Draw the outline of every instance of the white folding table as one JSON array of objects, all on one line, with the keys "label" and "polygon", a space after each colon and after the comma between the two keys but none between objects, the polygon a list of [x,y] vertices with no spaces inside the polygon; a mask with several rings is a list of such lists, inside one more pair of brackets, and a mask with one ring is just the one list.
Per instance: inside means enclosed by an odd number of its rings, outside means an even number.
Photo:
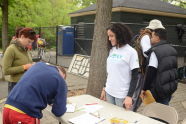
[{"label": "white folding table", "polygon": [[[86,104],[97,103],[95,104],[103,106],[102,108],[98,110],[100,117],[102,117],[106,119],[98,124],[110,124],[110,119],[114,117],[115,117],[127,120],[129,122],[132,124],[163,124],[163,123],[145,116],[135,112],[125,110],[125,109],[109,103],[99,99],[90,95],[79,95],[81,96],[77,96],[69,97],[67,102],[74,103],[77,105],[77,109],[78,108],[85,105]],[[76,111],[73,113],[65,113],[63,116],[59,117],[55,117],[63,124],[71,124],[67,121],[70,119],[81,115],[87,112],[83,111]],[[51,106],[48,106],[47,109],[49,111],[51,110]]]}]

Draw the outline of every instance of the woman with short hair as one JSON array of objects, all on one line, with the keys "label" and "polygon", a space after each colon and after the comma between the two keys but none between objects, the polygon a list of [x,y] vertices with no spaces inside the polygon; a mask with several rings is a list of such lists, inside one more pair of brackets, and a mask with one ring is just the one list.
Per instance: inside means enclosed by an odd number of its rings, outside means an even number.
[{"label": "woman with short hair", "polygon": [[24,28],[19,31],[19,35],[18,38],[14,39],[11,43],[7,48],[4,54],[3,59],[3,71],[5,75],[10,75],[10,79],[8,85],[8,93],[9,93],[19,80],[26,70],[28,70],[33,64],[33,62],[31,56],[28,52],[27,49],[28,51],[27,47],[32,44],[33,41],[36,40],[36,35],[35,30],[34,32],[32,28]]}]

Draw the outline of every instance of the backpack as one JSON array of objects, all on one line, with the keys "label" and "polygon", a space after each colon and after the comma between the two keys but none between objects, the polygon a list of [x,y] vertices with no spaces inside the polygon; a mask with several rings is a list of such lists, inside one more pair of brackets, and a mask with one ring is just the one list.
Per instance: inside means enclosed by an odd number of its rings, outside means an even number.
[{"label": "backpack", "polygon": [[142,102],[141,97],[140,99],[140,94],[142,89],[144,85],[144,79],[146,67],[146,58],[144,57],[142,49],[140,43],[141,40],[144,35],[149,35],[150,38],[151,36],[151,31],[148,29],[144,29],[143,33],[142,31],[140,35],[136,35],[132,45],[135,50],[136,50],[138,55],[140,68],[139,71],[138,78],[136,86],[135,91],[132,97],[133,101],[133,105],[131,109],[133,111],[137,111],[137,110],[141,104]]},{"label": "backpack", "polygon": [[140,35],[134,37],[136,37],[133,42],[133,45],[132,45],[135,50],[136,50],[138,55],[140,68],[139,72],[142,72],[140,73],[145,74],[146,63],[146,59],[143,54],[142,48],[140,44],[141,40],[144,35],[148,35],[151,39],[151,31],[149,29],[144,29],[140,34]]},{"label": "backpack", "polygon": [[137,110],[140,106],[142,102],[142,99],[140,97],[141,91],[144,85],[144,74],[143,76],[140,72],[138,75],[138,78],[136,86],[135,91],[132,97],[133,101],[133,104],[131,110],[135,112],[137,111]]}]

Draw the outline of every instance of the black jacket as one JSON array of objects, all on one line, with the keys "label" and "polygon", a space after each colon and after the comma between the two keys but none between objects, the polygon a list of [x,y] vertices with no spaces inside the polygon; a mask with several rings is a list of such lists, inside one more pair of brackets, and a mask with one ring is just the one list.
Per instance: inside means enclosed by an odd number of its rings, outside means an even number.
[{"label": "black jacket", "polygon": [[160,41],[160,42],[153,46],[147,53],[149,55],[149,59],[151,53],[154,52],[157,57],[158,61],[158,66],[156,75],[155,80],[153,80],[151,87],[151,91],[156,100],[159,99],[163,99],[169,97],[176,91],[177,87],[177,81],[178,77],[177,70],[177,51],[169,44],[165,41]]}]

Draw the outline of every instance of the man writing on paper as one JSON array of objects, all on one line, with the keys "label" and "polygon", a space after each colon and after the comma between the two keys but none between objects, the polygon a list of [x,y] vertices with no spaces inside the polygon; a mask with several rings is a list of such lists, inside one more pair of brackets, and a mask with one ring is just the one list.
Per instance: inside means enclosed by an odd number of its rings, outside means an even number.
[{"label": "man writing on paper", "polygon": [[[156,101],[156,102],[168,105],[171,99],[171,95],[176,91],[177,87],[177,52],[171,45],[166,42],[167,38],[167,34],[165,29],[159,28],[160,29],[156,29],[152,32],[152,36],[151,40],[152,48],[146,52],[149,58],[149,62],[146,74],[144,89],[145,90],[150,90],[152,94]],[[144,93],[143,91],[142,95]]]},{"label": "man writing on paper", "polygon": [[63,115],[66,111],[67,86],[66,85],[65,80],[66,74],[65,70],[61,67],[51,65],[41,62],[40,62],[32,66],[27,72],[26,72],[18,83],[10,93],[4,106],[3,115],[3,124],[16,124],[20,123],[27,124],[40,124],[39,119],[42,118],[42,110],[46,108],[48,104],[52,104],[52,113],[56,116],[58,117]]}]

